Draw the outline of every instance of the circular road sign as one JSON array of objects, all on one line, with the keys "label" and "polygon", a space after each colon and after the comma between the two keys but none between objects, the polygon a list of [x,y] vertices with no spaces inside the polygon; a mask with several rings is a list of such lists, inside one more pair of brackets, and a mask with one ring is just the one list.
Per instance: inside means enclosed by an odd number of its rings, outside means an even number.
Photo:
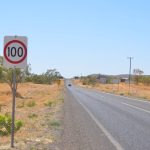
[{"label": "circular road sign", "polygon": [[12,64],[19,64],[21,63],[26,59],[27,55],[27,48],[25,44],[21,41],[17,40],[13,40],[9,41],[9,42],[5,44],[4,49],[4,56],[7,61]]}]

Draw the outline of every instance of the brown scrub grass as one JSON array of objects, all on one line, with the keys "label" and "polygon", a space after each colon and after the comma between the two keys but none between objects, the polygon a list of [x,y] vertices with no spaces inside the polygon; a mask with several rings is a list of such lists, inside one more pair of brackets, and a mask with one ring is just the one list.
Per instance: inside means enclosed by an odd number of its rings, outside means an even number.
[{"label": "brown scrub grass", "polygon": [[[37,138],[41,138],[43,140],[45,138],[52,142],[55,138],[56,137],[52,134],[46,134],[48,129],[49,124],[48,124],[50,120],[59,120],[59,114],[56,112],[59,112],[61,108],[63,96],[62,94],[63,86],[63,81],[61,81],[61,86],[60,84],[59,88],[57,84],[50,85],[46,85],[29,83],[23,83],[19,84],[18,89],[19,96],[16,99],[16,120],[20,120],[23,122],[23,126],[15,135],[15,141],[16,143],[23,142],[23,140],[26,144],[28,141],[35,140],[35,142]],[[0,102],[1,110],[0,114],[2,115],[6,113],[12,114],[11,113],[12,95],[9,87],[8,84],[4,83],[0,83]],[[0,146],[5,144],[9,144],[10,142],[10,136],[11,135],[7,136],[0,137]],[[45,103],[50,102],[56,104],[51,107],[46,106]],[[34,114],[36,117],[31,118],[28,116],[31,116]]]},{"label": "brown scrub grass", "polygon": [[83,85],[81,81],[79,80],[74,80],[74,84],[78,85],[82,87],[90,88],[98,90],[105,92],[111,93],[124,96],[129,96],[141,99],[148,100],[150,101],[150,86],[145,85],[141,84],[141,83],[137,85],[132,83],[130,87],[130,94],[129,91],[129,84],[127,83],[120,83],[119,85],[117,84],[104,84],[98,83],[94,86],[88,85]]}]

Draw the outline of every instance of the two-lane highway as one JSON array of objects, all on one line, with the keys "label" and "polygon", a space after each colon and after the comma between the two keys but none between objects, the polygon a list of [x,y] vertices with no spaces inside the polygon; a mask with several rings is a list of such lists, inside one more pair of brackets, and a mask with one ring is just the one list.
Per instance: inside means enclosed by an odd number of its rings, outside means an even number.
[{"label": "two-lane highway", "polygon": [[[111,150],[115,149],[122,150],[150,150],[150,103],[148,102],[133,99],[114,95],[83,88],[75,86],[66,86],[66,100],[65,104],[68,110],[66,110],[66,116],[69,112],[68,121],[72,112],[72,117],[74,124],[70,125],[70,136],[68,136],[69,129],[65,129],[64,134],[63,143],[65,140],[64,147],[65,150],[79,149],[84,150]],[[67,138],[72,138],[72,142],[67,142]],[[83,138],[87,139],[84,142]],[[76,135],[76,138],[72,137]],[[67,146],[70,144],[70,147]],[[68,82],[65,83],[68,84]]]}]

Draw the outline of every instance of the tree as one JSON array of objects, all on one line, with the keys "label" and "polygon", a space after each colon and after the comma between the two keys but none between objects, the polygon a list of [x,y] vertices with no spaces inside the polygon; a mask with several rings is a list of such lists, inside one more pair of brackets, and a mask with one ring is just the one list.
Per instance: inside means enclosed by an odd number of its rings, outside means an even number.
[{"label": "tree", "polygon": [[59,79],[57,79],[56,82],[58,86],[59,88],[61,84],[61,80]]},{"label": "tree", "polygon": [[3,58],[4,57],[0,56],[0,81],[2,81],[2,73],[3,69],[2,66],[3,62]]},{"label": "tree", "polygon": [[[3,62],[3,58],[4,57],[0,56],[0,80],[1,82],[5,82],[8,83],[11,89],[12,91],[13,89],[13,69],[8,69],[2,66]],[[21,69],[15,69],[16,73],[16,90],[17,92],[18,83],[21,83],[26,73],[25,71],[21,71]]]},{"label": "tree", "polygon": [[141,82],[145,85],[150,85],[150,76],[143,76],[141,77],[140,78],[140,82]]},{"label": "tree", "polygon": [[61,77],[60,73],[55,69],[48,69],[45,74],[45,77],[49,84],[51,84],[57,80]]},{"label": "tree", "polygon": [[3,75],[3,69],[0,65],[0,81],[2,81]]},{"label": "tree", "polygon": [[94,86],[97,82],[97,81],[96,77],[92,76],[88,75],[90,76],[84,77],[83,76],[81,80],[83,85],[90,85]]},{"label": "tree", "polygon": [[[5,82],[7,82],[13,92],[13,69],[9,69],[3,68],[3,74],[2,72],[3,76],[2,74],[3,77],[2,77]],[[17,93],[17,88],[19,83],[21,83],[24,77],[24,72],[19,69],[15,69],[16,75],[16,87],[15,88]]]},{"label": "tree", "polygon": [[141,70],[137,68],[138,69],[134,69],[133,72],[134,76],[134,80],[137,85],[139,84],[139,79],[144,72]]},{"label": "tree", "polygon": [[37,74],[31,74],[28,76],[26,76],[26,81],[28,82],[32,82],[38,84],[50,84],[55,83],[59,84],[60,80],[59,82],[58,80],[63,78],[59,72],[55,69],[49,69],[46,71],[47,72],[39,75]]},{"label": "tree", "polygon": [[28,64],[25,70],[25,74],[28,78],[31,74],[31,64]]},{"label": "tree", "polygon": [[3,58],[4,57],[0,56],[0,66],[2,66],[3,62]]}]

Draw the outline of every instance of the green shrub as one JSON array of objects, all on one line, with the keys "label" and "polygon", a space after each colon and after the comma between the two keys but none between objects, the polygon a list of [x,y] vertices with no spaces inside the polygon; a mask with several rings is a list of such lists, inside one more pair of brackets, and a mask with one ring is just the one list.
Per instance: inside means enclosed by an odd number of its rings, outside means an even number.
[{"label": "green shrub", "polygon": [[23,126],[23,122],[21,120],[17,120],[15,123],[15,131],[17,131]]},{"label": "green shrub", "polygon": [[60,123],[59,122],[54,120],[55,121],[50,121],[49,124],[50,127],[59,127],[60,125]]},{"label": "green shrub", "polygon": [[27,104],[28,107],[34,107],[36,105],[35,101],[29,101]]},{"label": "green shrub", "polygon": [[[0,115],[0,136],[2,136],[9,135],[11,132],[11,127],[12,121],[11,117],[7,114],[3,115]],[[18,120],[15,122],[15,132],[19,130],[23,125],[22,121]]]},{"label": "green shrub", "polygon": [[53,103],[50,99],[49,102],[48,100],[45,104],[45,106],[52,107]]},{"label": "green shrub", "polygon": [[33,118],[37,118],[38,116],[39,115],[32,113],[34,114],[30,114],[29,113],[28,118],[32,119]]}]

